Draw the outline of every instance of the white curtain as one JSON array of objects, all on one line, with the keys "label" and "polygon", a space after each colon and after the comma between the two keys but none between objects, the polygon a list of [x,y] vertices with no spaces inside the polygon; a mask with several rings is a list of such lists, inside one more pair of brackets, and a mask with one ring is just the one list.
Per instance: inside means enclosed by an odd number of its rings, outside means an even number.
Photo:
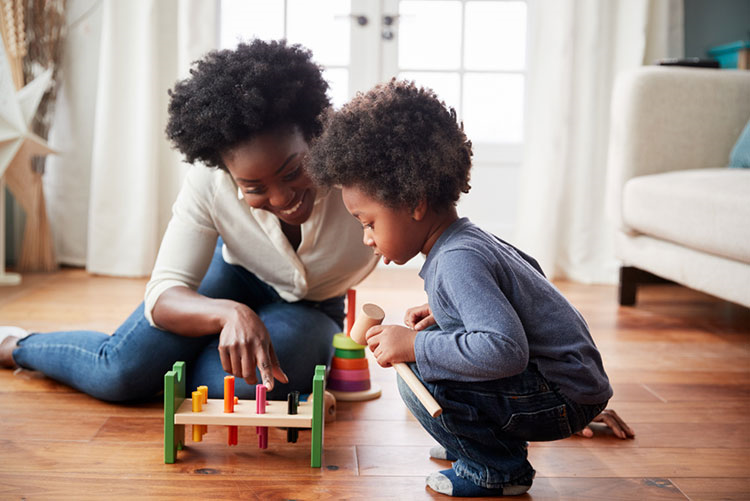
[{"label": "white curtain", "polygon": [[45,191],[58,256],[62,263],[83,265],[93,273],[123,276],[146,276],[150,272],[185,169],[178,154],[172,150],[164,134],[167,119],[168,89],[188,74],[190,63],[217,46],[217,0],[70,0],[68,13],[70,26],[64,65],[64,77],[50,143],[64,153],[48,161],[45,176]]},{"label": "white curtain", "polygon": [[683,49],[683,1],[678,0],[529,0],[529,17],[530,21],[524,158],[521,171],[518,223],[514,243],[537,258],[548,276],[590,283],[611,283],[616,281],[618,264],[614,257],[613,245],[614,225],[606,219],[604,194],[611,94],[614,79],[619,71],[651,63],[660,58],[681,56]]}]

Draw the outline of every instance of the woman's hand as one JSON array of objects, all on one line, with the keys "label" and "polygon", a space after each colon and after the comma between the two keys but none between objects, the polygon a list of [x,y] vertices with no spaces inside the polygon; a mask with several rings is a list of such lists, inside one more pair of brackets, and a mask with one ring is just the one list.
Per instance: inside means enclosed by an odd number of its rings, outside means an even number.
[{"label": "woman's hand", "polygon": [[417,332],[414,330],[401,326],[393,325],[377,325],[372,327],[366,332],[365,337],[369,348],[372,352],[378,364],[384,367],[389,367],[394,363],[415,361],[414,342]]},{"label": "woman's hand", "polygon": [[413,307],[406,311],[404,322],[406,326],[416,331],[420,331],[428,327],[437,324],[431,312],[429,304],[424,304],[424,305]]},{"label": "woman's hand", "polygon": [[223,369],[228,373],[244,379],[248,384],[253,385],[257,383],[256,366],[260,373],[262,382],[268,390],[272,390],[274,385],[274,377],[283,383],[288,383],[288,378],[282,370],[271,343],[269,334],[264,324],[257,314],[248,307],[237,302],[225,319],[220,334],[218,349]]},{"label": "woman's hand", "polygon": [[[635,435],[633,430],[625,423],[613,409],[605,409],[591,421],[594,423],[603,423],[605,427],[611,429],[615,436],[621,439],[634,438]],[[594,431],[590,423],[582,430],[575,434],[581,436],[588,438],[592,438],[594,435]]]},{"label": "woman's hand", "polygon": [[215,299],[204,296],[186,287],[174,286],[164,291],[159,297],[152,311],[152,317],[157,326],[180,335],[191,337],[220,334],[219,353],[223,369],[228,373],[245,379],[248,384],[256,384],[257,380],[255,368],[259,369],[263,383],[270,391],[273,387],[274,377],[283,383],[287,383],[288,379],[280,367],[265,326],[258,316],[246,305],[226,299]]}]

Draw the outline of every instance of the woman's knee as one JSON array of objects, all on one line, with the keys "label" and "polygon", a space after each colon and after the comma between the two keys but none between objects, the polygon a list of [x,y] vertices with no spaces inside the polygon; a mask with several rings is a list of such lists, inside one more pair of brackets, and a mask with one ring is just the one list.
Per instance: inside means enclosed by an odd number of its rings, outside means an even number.
[{"label": "woman's knee", "polygon": [[99,399],[111,402],[121,402],[144,399],[154,396],[162,387],[163,375],[167,369],[158,373],[152,368],[145,367],[137,363],[119,363],[117,364],[108,364],[91,376],[92,380],[86,392]]},{"label": "woman's knee", "polygon": [[257,312],[267,328],[277,356],[282,365],[300,365],[313,370],[315,365],[328,363],[333,353],[333,336],[342,330],[328,315],[311,307],[294,304],[278,303],[259,308]]}]

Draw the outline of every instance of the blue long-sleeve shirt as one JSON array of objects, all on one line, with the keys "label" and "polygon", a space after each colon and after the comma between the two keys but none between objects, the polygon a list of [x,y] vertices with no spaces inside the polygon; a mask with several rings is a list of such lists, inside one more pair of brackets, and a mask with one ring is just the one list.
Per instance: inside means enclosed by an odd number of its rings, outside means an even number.
[{"label": "blue long-sleeve shirt", "polygon": [[511,245],[477,227],[465,217],[453,223],[439,238],[430,251],[420,272],[437,328],[421,331],[417,334],[415,342],[416,361],[421,375],[427,382],[444,379],[470,382],[505,378],[521,373],[532,361],[548,380],[557,384],[566,396],[582,404],[596,404],[604,402],[612,396],[612,391],[598,351],[582,316],[546,278],[535,260]]}]

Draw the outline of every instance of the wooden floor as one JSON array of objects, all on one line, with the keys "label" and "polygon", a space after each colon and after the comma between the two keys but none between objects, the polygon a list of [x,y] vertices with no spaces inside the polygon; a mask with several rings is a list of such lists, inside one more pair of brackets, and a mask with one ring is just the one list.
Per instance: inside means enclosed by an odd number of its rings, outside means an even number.
[{"label": "wooden floor", "polygon": [[[102,403],[31,372],[0,371],[0,499],[192,498],[199,499],[447,499],[424,486],[425,475],[450,466],[448,462],[428,459],[428,449],[433,443],[401,403],[396,391],[394,371],[374,366],[370,377],[383,388],[382,398],[364,403],[338,403],[337,420],[326,426],[322,469],[309,469],[310,432],[302,432],[298,444],[286,444],[282,430],[270,429],[269,449],[259,451],[254,430],[241,428],[238,447],[226,447],[224,430],[210,428],[204,441],[179,452],[177,464],[163,464],[161,403],[125,405]],[[588,320],[616,392],[611,405],[637,431],[635,440],[623,441],[606,434],[590,439],[576,437],[553,443],[531,443],[529,457],[538,472],[533,488],[522,499],[547,500],[750,499],[750,311],[677,286],[645,286],[634,309],[617,307],[615,287],[559,283],[560,289]],[[37,331],[83,328],[111,331],[141,299],[145,280],[96,277],[76,269],[48,275],[26,275],[20,287],[0,288],[0,324],[13,324]],[[388,311],[387,321],[400,323],[405,307],[423,302],[424,296],[414,270],[378,270],[357,289],[359,302],[378,302]]]}]

